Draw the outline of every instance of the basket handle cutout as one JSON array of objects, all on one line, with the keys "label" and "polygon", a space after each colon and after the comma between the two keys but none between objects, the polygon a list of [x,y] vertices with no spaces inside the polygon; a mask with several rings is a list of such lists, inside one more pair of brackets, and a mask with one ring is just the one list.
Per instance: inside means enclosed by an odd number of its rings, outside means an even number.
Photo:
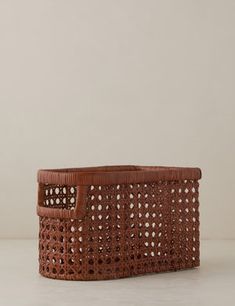
[{"label": "basket handle cutout", "polygon": [[[38,183],[38,191],[37,210],[37,214],[42,217],[58,218],[62,219],[66,218],[71,219],[79,219],[84,217],[86,211],[86,207],[85,203],[86,201],[87,187],[85,186],[76,186],[75,206],[70,208],[59,208],[53,207],[49,207],[45,206],[46,196],[45,192],[45,188],[46,184],[40,183]],[[73,188],[73,186],[65,186],[68,188]]]}]

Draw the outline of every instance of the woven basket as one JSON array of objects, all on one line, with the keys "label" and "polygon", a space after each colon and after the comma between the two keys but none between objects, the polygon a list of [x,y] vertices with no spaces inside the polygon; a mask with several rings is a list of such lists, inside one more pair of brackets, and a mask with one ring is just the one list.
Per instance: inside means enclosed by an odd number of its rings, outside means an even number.
[{"label": "woven basket", "polygon": [[132,166],[105,166],[101,167],[51,170],[38,170],[38,184],[39,182],[37,212],[40,217],[39,250],[39,270],[42,275],[51,278],[71,280],[89,280],[112,279],[147,273],[184,269],[199,266],[199,220],[198,181],[202,176],[199,168],[152,167]]}]

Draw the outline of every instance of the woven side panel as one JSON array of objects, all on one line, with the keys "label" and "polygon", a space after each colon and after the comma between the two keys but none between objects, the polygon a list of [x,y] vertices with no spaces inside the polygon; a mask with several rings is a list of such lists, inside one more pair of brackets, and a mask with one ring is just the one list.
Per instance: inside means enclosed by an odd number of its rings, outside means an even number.
[{"label": "woven side panel", "polygon": [[40,242],[39,251],[40,273],[47,277],[78,280],[109,279],[153,272],[168,271],[195,267],[199,265],[199,239],[198,182],[194,180],[186,180],[182,181],[162,181],[149,183],[89,186],[86,198],[86,216],[82,219],[54,219],[40,216],[40,233],[39,238]]}]

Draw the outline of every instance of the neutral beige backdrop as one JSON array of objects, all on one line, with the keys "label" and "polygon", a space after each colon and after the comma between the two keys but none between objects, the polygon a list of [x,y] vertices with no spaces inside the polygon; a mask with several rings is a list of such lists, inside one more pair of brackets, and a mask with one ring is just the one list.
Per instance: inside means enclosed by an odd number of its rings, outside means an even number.
[{"label": "neutral beige backdrop", "polygon": [[235,141],[234,137],[235,97],[235,1],[183,0],[174,1],[136,0],[63,1],[55,0],[0,0],[0,238],[32,238],[37,237],[38,221],[35,213],[36,199],[36,172],[38,168],[117,164],[200,166],[204,172],[201,184],[201,229],[203,238],[235,238]]}]

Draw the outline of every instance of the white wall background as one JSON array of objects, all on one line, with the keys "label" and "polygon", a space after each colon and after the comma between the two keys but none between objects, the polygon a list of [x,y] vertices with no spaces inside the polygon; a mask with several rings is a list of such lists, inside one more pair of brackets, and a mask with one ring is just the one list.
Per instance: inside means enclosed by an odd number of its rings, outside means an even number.
[{"label": "white wall background", "polygon": [[141,0],[83,0],[53,0],[0,0],[0,238],[28,238],[37,237],[38,219],[35,212],[36,202],[36,172],[38,168],[117,164],[200,166],[204,172],[201,184],[201,226],[202,238],[235,238],[235,161],[235,123],[235,87],[235,1],[183,0],[173,1]]}]

